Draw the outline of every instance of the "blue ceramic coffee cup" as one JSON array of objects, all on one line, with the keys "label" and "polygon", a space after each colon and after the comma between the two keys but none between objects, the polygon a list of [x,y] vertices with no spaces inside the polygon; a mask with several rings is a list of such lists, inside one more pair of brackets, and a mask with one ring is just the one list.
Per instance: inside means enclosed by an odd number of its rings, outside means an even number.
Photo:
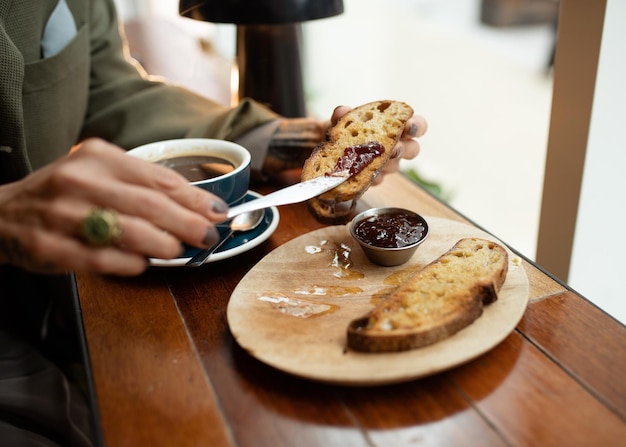
[{"label": "blue ceramic coffee cup", "polygon": [[172,168],[188,179],[191,184],[201,188],[221,198],[231,206],[240,203],[247,194],[249,186],[251,157],[249,152],[242,146],[230,141],[213,139],[177,139],[156,142],[137,147],[127,152],[132,156]]}]

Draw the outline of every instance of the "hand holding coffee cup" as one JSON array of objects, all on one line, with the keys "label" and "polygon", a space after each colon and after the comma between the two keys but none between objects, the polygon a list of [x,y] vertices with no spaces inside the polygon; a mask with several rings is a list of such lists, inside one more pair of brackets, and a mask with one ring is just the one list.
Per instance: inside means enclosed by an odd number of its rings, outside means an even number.
[{"label": "hand holding coffee cup", "polygon": [[[107,274],[130,275],[141,273],[149,264],[148,259],[174,259],[180,257],[184,246],[204,248],[212,246],[220,237],[216,224],[226,219],[228,204],[222,199],[194,185],[172,170],[133,156],[118,146],[97,138],[89,138],[77,145],[67,157],[63,157],[9,185],[3,191],[5,210],[16,209],[20,212],[2,213],[6,223],[2,237],[14,241],[13,249],[2,253],[0,260],[34,272],[57,273],[72,271],[89,271]],[[229,188],[234,197],[245,194],[248,180],[246,166],[239,171],[244,173],[242,182],[235,182],[239,188]]]}]

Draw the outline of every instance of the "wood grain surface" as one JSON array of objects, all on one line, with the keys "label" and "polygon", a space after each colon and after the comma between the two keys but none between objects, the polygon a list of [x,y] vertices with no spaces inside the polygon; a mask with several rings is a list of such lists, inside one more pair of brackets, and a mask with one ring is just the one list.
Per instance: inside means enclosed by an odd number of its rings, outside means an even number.
[{"label": "wood grain surface", "polygon": [[[137,278],[116,278],[84,273],[76,275],[79,296],[98,420],[103,436],[101,446],[222,446],[226,447],[323,446],[498,446],[622,446],[626,437],[626,328],[536,264],[524,258],[521,266],[529,281],[528,306],[514,330],[488,352],[457,367],[416,380],[381,386],[338,386],[289,374],[263,363],[240,347],[232,336],[227,323],[227,304],[243,278],[273,252],[305,235],[325,227],[310,216],[304,203],[281,207],[280,226],[266,242],[244,254],[199,269],[177,268],[154,269]],[[471,225],[470,221],[399,175],[391,175],[382,185],[369,189],[358,206],[362,210],[376,206],[400,206],[431,216]],[[287,280],[295,275],[285,262],[264,276]],[[273,190],[268,187],[258,192],[266,194]]]},{"label": "wood grain surface", "polygon": [[[430,235],[407,264],[395,267],[381,267],[369,262],[349,233],[347,226],[326,227],[303,235],[281,246],[262,259],[242,280],[232,294],[227,311],[228,322],[232,333],[238,344],[259,360],[284,371],[304,378],[344,385],[375,385],[405,381],[436,373],[468,361],[491,349],[505,338],[520,321],[528,301],[529,284],[520,259],[511,253],[509,271],[498,301],[486,307],[482,316],[467,328],[439,343],[419,349],[400,353],[360,353],[346,349],[346,329],[350,321],[365,314],[411,272],[424,266],[449,249],[462,237],[476,236],[495,240],[482,231],[463,223],[441,218],[428,217]],[[338,258],[349,257],[349,262],[337,262]]]},{"label": "wood grain surface", "polygon": [[[158,272],[151,272],[138,279],[106,277],[92,274],[77,274],[80,295],[92,298],[83,303],[83,321],[88,327],[91,366],[98,376],[97,391],[99,398],[99,413],[103,427],[114,429],[104,430],[105,445],[118,447],[145,445],[160,445],[166,438],[168,445],[193,446],[195,439],[206,439],[209,445],[229,445],[230,432],[222,427],[224,423],[219,407],[215,404],[214,391],[206,377],[188,337],[187,331],[162,277]],[[180,387],[181,382],[190,386]]]}]

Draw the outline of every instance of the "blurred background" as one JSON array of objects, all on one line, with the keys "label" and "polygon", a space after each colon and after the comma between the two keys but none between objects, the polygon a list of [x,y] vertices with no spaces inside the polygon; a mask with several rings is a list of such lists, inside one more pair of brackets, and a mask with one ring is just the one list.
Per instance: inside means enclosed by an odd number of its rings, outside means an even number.
[{"label": "blurred background", "polygon": [[[551,99],[551,74],[549,62],[555,38],[556,1],[536,0],[535,15],[518,5],[528,2],[508,1],[509,7],[479,0],[344,0],[344,14],[303,23],[303,75],[308,114],[328,119],[334,107],[341,104],[354,106],[377,99],[398,99],[408,103],[428,120],[430,129],[421,141],[422,151],[419,157],[403,166],[434,186],[435,190],[455,208],[533,260],[535,255],[544,163]],[[200,92],[223,102],[230,101],[230,65],[235,55],[235,25],[198,22],[178,17],[178,0],[117,0],[131,45],[144,37],[141,33],[160,34],[160,41],[150,52],[136,48],[133,55],[151,72],[184,83]],[[211,57],[193,53],[195,39],[202,39]],[[480,18],[488,7],[483,3],[491,3],[491,25]],[[181,57],[181,46],[187,49],[188,57]],[[155,15],[158,21],[140,22]],[[188,36],[177,36],[177,26]],[[185,63],[173,63],[182,58]]]},{"label": "blurred background", "polygon": [[[403,162],[402,170],[427,186],[451,206],[533,261],[536,257],[553,88],[552,56],[555,48],[559,2],[555,0],[344,0],[344,14],[302,23],[302,63],[307,114],[327,120],[336,105],[356,105],[379,99],[395,99],[407,102],[429,121],[429,132],[421,139],[422,151],[416,160]],[[195,21],[178,16],[178,0],[116,0],[127,33],[132,55],[152,74],[166,77],[227,105],[236,99],[235,55],[236,25]],[[591,261],[606,254],[606,246],[597,242],[599,234],[594,232],[594,242],[576,244],[568,283],[622,321],[626,321],[626,304],[613,295],[625,260],[615,257],[601,265]],[[605,159],[594,177],[595,188],[586,188],[581,197],[590,217],[606,211],[611,201],[604,199],[605,208],[595,210],[597,195],[626,188],[624,184],[605,183],[621,175],[603,176],[605,171],[625,165],[623,137],[617,142],[590,136],[590,142],[611,147],[610,162]],[[616,76],[626,72],[624,57],[620,55],[621,66],[600,71],[613,74],[611,79],[605,77],[604,86],[614,89],[604,96],[614,103],[602,120],[616,131],[615,115],[624,118],[625,89]],[[620,26],[626,18],[623,0],[608,0],[612,19],[619,36],[611,41],[624,42]],[[624,247],[623,237],[617,247]]]}]

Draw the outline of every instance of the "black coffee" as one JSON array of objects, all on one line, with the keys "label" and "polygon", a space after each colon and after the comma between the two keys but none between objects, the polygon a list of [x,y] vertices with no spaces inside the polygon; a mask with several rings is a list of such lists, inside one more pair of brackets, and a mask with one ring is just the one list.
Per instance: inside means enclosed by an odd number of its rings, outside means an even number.
[{"label": "black coffee", "polygon": [[195,182],[212,178],[234,171],[235,167],[230,161],[222,158],[211,156],[197,156],[191,155],[165,159],[155,162],[158,164],[173,169],[182,175],[191,182]]}]

